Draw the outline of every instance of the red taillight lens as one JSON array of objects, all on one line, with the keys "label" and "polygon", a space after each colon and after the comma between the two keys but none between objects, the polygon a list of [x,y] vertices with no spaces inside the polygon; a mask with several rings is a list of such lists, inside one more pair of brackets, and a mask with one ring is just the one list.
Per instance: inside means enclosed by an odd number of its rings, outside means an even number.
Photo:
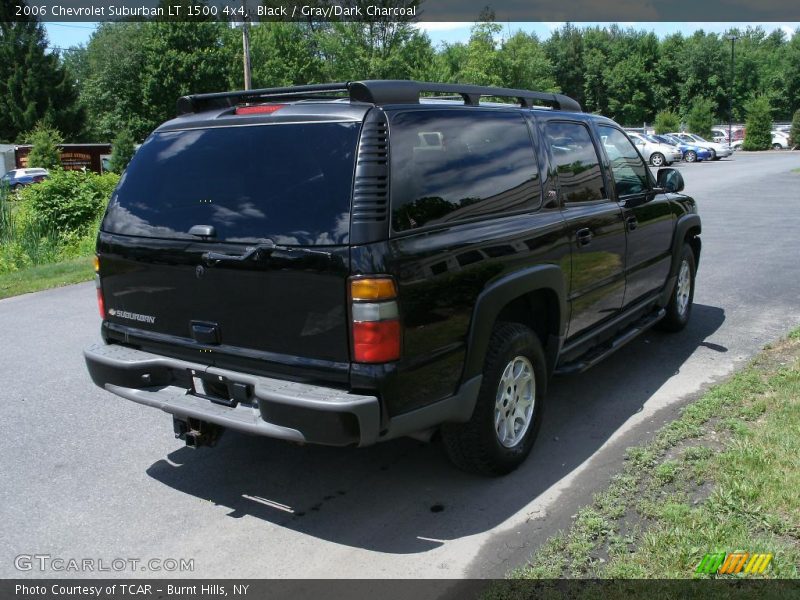
[{"label": "red taillight lens", "polygon": [[388,321],[365,322],[353,322],[353,333],[354,361],[362,363],[380,363],[398,360],[400,356],[400,324],[398,320],[386,320]]},{"label": "red taillight lens", "polygon": [[104,319],[106,315],[103,295],[102,290],[99,283],[99,278],[96,290],[98,308],[101,318]]},{"label": "red taillight lens", "polygon": [[95,280],[97,300],[99,312],[102,319],[105,319],[106,314],[100,276],[100,262],[99,258],[96,254],[93,258],[93,265],[95,273]]},{"label": "red taillight lens", "polygon": [[401,332],[397,299],[397,288],[393,278],[385,276],[376,277],[356,277],[350,280],[350,292],[352,321],[353,361],[360,363],[384,363],[399,360],[401,353]]},{"label": "red taillight lens", "polygon": [[277,111],[286,106],[285,104],[264,104],[266,105],[244,106],[236,107],[235,114],[239,115],[258,114],[269,114]]}]

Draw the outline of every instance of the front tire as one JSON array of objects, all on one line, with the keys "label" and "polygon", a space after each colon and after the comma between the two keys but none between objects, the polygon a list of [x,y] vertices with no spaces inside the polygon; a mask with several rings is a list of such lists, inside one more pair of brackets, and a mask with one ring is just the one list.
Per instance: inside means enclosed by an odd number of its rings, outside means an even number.
[{"label": "front tire", "polygon": [[684,161],[690,163],[694,163],[697,159],[697,155],[695,151],[690,150],[688,151],[687,151],[684,157]]},{"label": "front tire", "polygon": [[772,149],[775,150],[780,150],[784,147],[781,146],[781,144],[776,143],[772,145]]},{"label": "front tire", "polygon": [[716,161],[720,159],[717,155],[716,151],[714,149],[710,149],[711,156],[711,160]]},{"label": "front tire", "polygon": [[451,461],[461,470],[484,475],[497,476],[509,473],[522,464],[530,452],[540,427],[547,377],[543,350],[536,334],[526,326],[515,323],[497,323],[493,329],[484,365],[482,383],[472,416],[468,422],[444,424],[441,431],[445,450]]},{"label": "front tire", "polygon": [[663,154],[656,152],[651,155],[650,160],[651,165],[655,167],[661,167],[665,162],[665,158]]},{"label": "front tire", "polygon": [[669,302],[666,307],[666,315],[658,324],[659,328],[665,331],[676,332],[685,328],[689,321],[691,314],[695,285],[696,263],[692,247],[687,243],[683,247],[678,268],[677,278]]}]

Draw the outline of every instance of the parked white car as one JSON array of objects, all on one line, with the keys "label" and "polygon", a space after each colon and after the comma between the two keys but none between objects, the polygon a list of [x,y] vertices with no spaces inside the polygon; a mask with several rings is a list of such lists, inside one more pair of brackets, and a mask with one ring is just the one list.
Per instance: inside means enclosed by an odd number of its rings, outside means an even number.
[{"label": "parked white car", "polygon": [[717,160],[731,156],[733,153],[733,149],[730,145],[711,142],[695,134],[678,132],[678,133],[669,134],[690,144],[707,148],[712,152],[712,160]]},{"label": "parked white car", "polygon": [[[789,141],[789,134],[781,131],[771,131],[772,139],[771,148],[777,150],[790,148]],[[738,150],[742,149],[744,140],[737,140],[732,145],[733,150]]]},{"label": "parked white car", "polygon": [[629,131],[627,134],[633,142],[645,160],[655,167],[659,167],[681,161],[682,159],[682,153],[680,149],[675,146],[663,143],[649,135]]}]

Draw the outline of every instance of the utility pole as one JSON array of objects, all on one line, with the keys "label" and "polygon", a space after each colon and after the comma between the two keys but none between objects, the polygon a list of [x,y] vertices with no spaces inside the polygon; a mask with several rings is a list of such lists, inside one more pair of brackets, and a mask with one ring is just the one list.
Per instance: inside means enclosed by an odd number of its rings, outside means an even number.
[{"label": "utility pole", "polygon": [[732,135],[732,119],[733,97],[734,80],[735,74],[734,67],[735,61],[734,49],[735,41],[739,38],[732,34],[727,36],[731,43],[731,71],[729,97],[729,136],[728,138],[729,146],[731,146],[733,142]]},{"label": "utility pole", "polygon": [[242,29],[243,41],[243,57],[244,79],[244,86],[245,90],[250,90],[252,86],[251,75],[250,47],[249,32],[250,23],[246,5],[246,0],[242,0],[242,6],[244,14],[244,21]]}]

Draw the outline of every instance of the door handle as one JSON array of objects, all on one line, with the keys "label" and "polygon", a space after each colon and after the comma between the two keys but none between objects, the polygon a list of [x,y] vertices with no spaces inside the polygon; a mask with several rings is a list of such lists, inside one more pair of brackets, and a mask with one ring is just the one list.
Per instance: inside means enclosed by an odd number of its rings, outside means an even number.
[{"label": "door handle", "polygon": [[638,221],[636,217],[635,216],[631,216],[626,219],[626,223],[628,231],[632,231],[638,228]]},{"label": "door handle", "polygon": [[593,234],[589,228],[582,228],[575,232],[577,242],[579,246],[584,246],[589,244],[593,238]]}]

